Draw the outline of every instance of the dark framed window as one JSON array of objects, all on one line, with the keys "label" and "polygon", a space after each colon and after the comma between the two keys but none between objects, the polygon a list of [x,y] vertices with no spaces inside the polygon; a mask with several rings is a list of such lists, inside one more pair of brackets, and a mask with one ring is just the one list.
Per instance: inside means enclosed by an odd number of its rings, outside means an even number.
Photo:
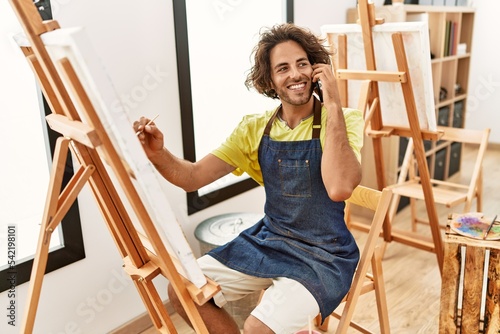
[{"label": "dark framed window", "polygon": [[[61,223],[60,244],[59,246],[50,251],[47,262],[46,273],[48,273],[85,258],[85,252],[79,210],[77,201],[75,201],[64,218]],[[16,262],[14,268],[7,267],[1,271],[1,277],[15,277],[15,285],[17,286],[30,280],[34,259],[29,256]],[[45,120],[41,120],[40,124],[44,127],[43,131],[48,136],[43,140],[47,141],[47,146],[50,150],[50,156],[54,156],[55,142],[60,135],[49,128]],[[35,3],[44,21],[52,18],[51,9],[49,0],[36,1]],[[64,187],[73,175],[73,165],[71,155],[68,155],[65,168],[62,187]],[[0,281],[0,291],[4,291],[11,288],[12,280],[4,279]],[[43,112],[40,112],[40,116],[52,113],[44,97],[42,99]],[[37,229],[33,229],[34,232],[38,238],[38,233]],[[26,236],[20,235],[15,238],[25,238]],[[40,224],[40,221],[31,223],[36,225]],[[39,167],[35,162],[33,168]],[[40,138],[34,138],[31,140],[40,140]]]},{"label": "dark framed window", "polygon": [[[263,13],[273,9],[281,19],[276,20],[271,24],[276,24],[284,21],[293,23],[293,0],[279,1],[279,8],[275,7],[277,2],[259,1],[214,1],[201,3],[190,0],[173,0],[178,76],[184,159],[191,161],[196,161],[208,152],[201,154],[197,152],[200,144],[204,144],[210,137],[197,137],[201,128],[210,128],[218,123],[219,117],[232,114],[232,110],[224,111],[222,115],[217,116],[197,127],[196,123],[201,114],[199,109],[218,110],[222,106],[229,104],[223,96],[219,100],[220,104],[206,103],[195,88],[197,84],[195,80],[200,81],[198,74],[204,71],[208,73],[208,80],[202,80],[201,85],[205,85],[207,90],[225,91],[229,86],[243,84],[244,79],[239,82],[225,82],[216,74],[210,74],[214,66],[229,72],[233,70],[233,67],[224,67],[228,54],[236,51],[231,49],[232,40],[227,38],[219,44],[217,38],[223,38],[217,32],[228,32],[248,28],[250,19],[258,21],[259,15],[254,15],[248,12],[256,9]],[[224,182],[206,191],[187,192],[187,206],[189,215],[221,202],[251,189],[259,185],[253,180],[244,176],[243,180]],[[193,63],[195,56],[207,57],[215,53],[220,57],[212,61],[207,61],[206,66]],[[190,40],[197,34],[205,42],[210,43],[201,49],[195,44],[190,44]],[[214,27],[207,25],[199,27],[201,20],[192,18],[200,15],[204,18],[211,19]],[[229,51],[220,50],[220,45],[228,45]],[[260,26],[253,27],[253,34],[257,35]],[[250,60],[250,52],[242,58]],[[245,69],[235,69],[238,73],[248,69],[250,65]],[[247,113],[263,112],[250,109]],[[231,129],[227,128],[224,135],[228,135]],[[246,102],[235,108],[244,108]],[[215,128],[212,133],[220,133]],[[255,91],[250,93],[258,95]],[[217,145],[210,148],[215,149]]]}]

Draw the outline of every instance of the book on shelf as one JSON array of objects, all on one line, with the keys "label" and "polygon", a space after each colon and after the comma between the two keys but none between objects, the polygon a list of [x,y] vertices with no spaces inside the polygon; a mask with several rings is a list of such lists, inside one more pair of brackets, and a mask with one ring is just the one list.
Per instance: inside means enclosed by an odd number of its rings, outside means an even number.
[{"label": "book on shelf", "polygon": [[450,20],[449,19],[446,23],[445,34],[444,49],[443,56],[449,56],[456,55],[457,53],[457,47],[459,38],[459,34],[458,23]]},{"label": "book on shelf", "polygon": [[459,26],[458,22],[453,22],[454,31],[453,48],[453,55],[456,55],[457,53],[457,48],[459,40]]},{"label": "book on shelf", "polygon": [[454,22],[450,21],[450,32],[449,41],[448,52],[448,56],[454,55],[453,54],[453,42],[455,37]]},{"label": "book on shelf", "polygon": [[449,45],[450,35],[451,21],[446,21],[445,36],[444,47],[444,51],[443,56],[445,57],[449,55]]}]

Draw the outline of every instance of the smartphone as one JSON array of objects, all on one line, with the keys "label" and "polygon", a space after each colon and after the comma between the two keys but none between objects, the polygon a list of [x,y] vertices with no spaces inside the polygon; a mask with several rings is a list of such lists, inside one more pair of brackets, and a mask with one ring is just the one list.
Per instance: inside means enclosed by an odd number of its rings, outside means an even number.
[{"label": "smartphone", "polygon": [[318,80],[315,84],[315,88],[316,94],[317,94],[320,101],[321,102],[323,102],[323,96],[321,86],[321,82]]}]

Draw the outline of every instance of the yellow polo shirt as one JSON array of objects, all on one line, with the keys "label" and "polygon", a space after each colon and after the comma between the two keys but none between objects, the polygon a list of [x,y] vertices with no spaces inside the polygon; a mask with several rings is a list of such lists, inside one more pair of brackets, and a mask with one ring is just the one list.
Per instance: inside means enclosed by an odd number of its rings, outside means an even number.
[{"label": "yellow polo shirt", "polygon": [[[269,120],[275,111],[275,109],[261,114],[256,114],[244,116],[242,120],[232,133],[220,147],[211,152],[211,153],[237,169],[232,173],[238,176],[245,172],[252,178],[261,185],[263,185],[263,179],[259,162],[258,161],[258,149],[266,125]],[[313,115],[304,119],[295,129],[290,129],[285,122],[281,120],[277,117],[271,129],[270,138],[276,141],[291,141],[310,140],[312,136]],[[361,161],[361,155],[360,151],[363,144],[363,133],[364,123],[362,113],[357,109],[344,108],[343,110],[349,143],[358,160]],[[321,145],[324,146],[325,134],[325,128],[327,112],[323,106],[322,115],[322,127],[320,133],[320,137]]]}]

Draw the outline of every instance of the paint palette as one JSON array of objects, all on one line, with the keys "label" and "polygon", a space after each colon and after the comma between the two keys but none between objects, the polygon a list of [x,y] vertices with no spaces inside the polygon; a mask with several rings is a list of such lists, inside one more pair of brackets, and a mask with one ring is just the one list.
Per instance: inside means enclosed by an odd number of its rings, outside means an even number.
[{"label": "paint palette", "polygon": [[[466,214],[460,215],[453,218],[450,226],[453,231],[459,234],[464,236],[482,240],[485,232],[487,231],[489,227],[491,222],[491,218],[484,218],[483,213],[468,213]],[[484,240],[500,240],[500,222],[497,221],[492,227],[488,234],[487,238]]]}]

